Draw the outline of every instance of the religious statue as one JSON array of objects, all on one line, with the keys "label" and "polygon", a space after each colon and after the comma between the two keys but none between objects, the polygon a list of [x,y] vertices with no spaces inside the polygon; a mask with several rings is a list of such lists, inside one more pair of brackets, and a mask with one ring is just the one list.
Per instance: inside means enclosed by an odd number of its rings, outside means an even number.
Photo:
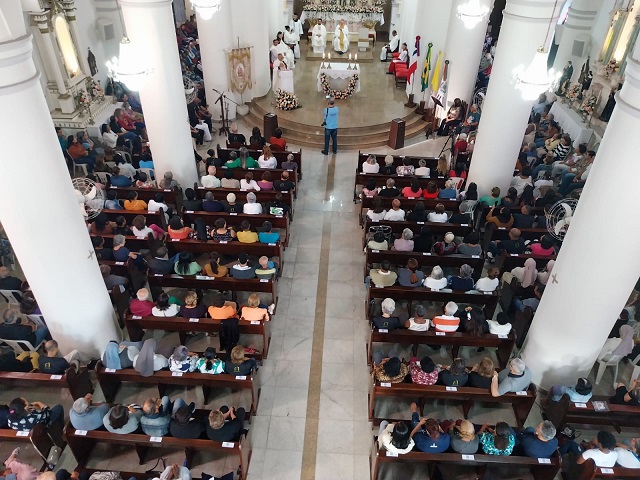
[{"label": "religious statue", "polygon": [[599,119],[605,122],[608,122],[616,105],[615,95],[616,91],[620,91],[622,87],[622,83],[619,83],[617,89],[610,92],[608,100],[602,112],[599,117]]},{"label": "religious statue", "polygon": [[573,74],[573,69],[572,62],[568,61],[566,66],[563,69],[561,77],[558,86],[558,88],[555,93],[560,96],[563,96],[568,86]]},{"label": "religious statue", "polygon": [[88,48],[88,55],[87,60],[90,68],[90,72],[91,76],[93,76],[97,74],[99,70],[97,66],[96,59],[90,48]]}]

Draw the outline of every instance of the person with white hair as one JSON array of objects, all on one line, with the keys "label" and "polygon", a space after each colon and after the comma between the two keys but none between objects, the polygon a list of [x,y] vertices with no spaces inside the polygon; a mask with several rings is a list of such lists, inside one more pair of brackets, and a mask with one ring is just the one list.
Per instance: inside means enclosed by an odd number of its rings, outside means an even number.
[{"label": "person with white hair", "polygon": [[395,240],[393,246],[393,250],[398,251],[405,251],[410,252],[414,250],[413,234],[412,229],[406,228],[402,231],[401,238]]},{"label": "person with white hair", "polygon": [[402,324],[400,320],[397,316],[393,316],[396,306],[395,301],[390,298],[385,298],[381,304],[381,308],[382,312],[381,315],[373,316],[372,323],[376,328],[381,329],[394,330],[402,327]]},{"label": "person with white hair", "polygon": [[444,314],[437,316],[432,319],[432,324],[436,331],[441,332],[447,332],[451,333],[456,332],[459,326],[460,322],[459,317],[455,316],[458,310],[458,305],[454,302],[449,301],[444,308]]},{"label": "person with white hair", "polygon": [[499,374],[496,371],[492,379],[491,390],[492,397],[498,397],[510,392],[527,391],[531,382],[531,372],[522,359],[514,358],[509,363],[509,368],[501,370]]},{"label": "person with white hair", "polygon": [[241,145],[246,145],[246,137],[242,134],[238,133],[238,126],[236,122],[232,122],[229,128],[228,143],[237,143]]},{"label": "person with white hair", "polygon": [[419,159],[418,162],[418,168],[416,168],[414,172],[415,176],[422,178],[426,178],[430,177],[430,168],[426,166],[426,160],[424,159]]},{"label": "person with white hair", "polygon": [[180,187],[179,182],[173,178],[173,173],[170,171],[166,171],[163,177],[159,182],[158,188],[163,189],[172,189]]},{"label": "person with white hair", "polygon": [[259,203],[257,203],[257,198],[254,192],[249,192],[246,197],[247,203],[243,207],[243,213],[248,214],[262,214],[262,205]]},{"label": "person with white hair", "polygon": [[217,188],[221,187],[221,180],[216,177],[216,168],[214,165],[210,165],[207,169],[207,175],[201,176],[201,185],[205,188]]},{"label": "person with white hair", "polygon": [[548,458],[552,456],[558,447],[558,441],[556,437],[556,429],[554,425],[551,421],[547,420],[542,422],[535,427],[528,427],[520,433],[516,435],[516,444],[519,445],[525,455],[534,458]]},{"label": "person with white hair", "polygon": [[132,315],[144,317],[145,316],[152,316],[152,310],[155,305],[149,298],[150,297],[149,290],[145,288],[142,288],[137,291],[136,298],[131,301],[129,306],[129,310]]},{"label": "person with white hair", "polygon": [[93,398],[92,394],[88,394],[83,397],[75,400],[69,413],[69,418],[72,425],[76,430],[95,430],[103,426],[103,419],[109,410],[111,406],[105,402],[93,403]]},{"label": "person with white hair", "polygon": [[344,19],[341,19],[334,32],[333,47],[335,51],[342,55],[348,51],[349,47],[349,30]]},{"label": "person with white hair", "polygon": [[424,286],[433,290],[440,290],[446,288],[448,281],[444,276],[442,268],[438,264],[432,268],[431,274],[425,278],[424,282]]},{"label": "person with white hair", "polygon": [[379,173],[380,167],[378,163],[375,155],[371,154],[362,165],[362,173],[369,174],[375,174]]}]

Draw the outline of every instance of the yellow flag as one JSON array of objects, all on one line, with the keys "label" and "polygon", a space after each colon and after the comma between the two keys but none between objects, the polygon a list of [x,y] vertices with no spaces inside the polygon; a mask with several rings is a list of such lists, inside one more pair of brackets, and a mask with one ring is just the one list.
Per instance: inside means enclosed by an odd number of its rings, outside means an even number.
[{"label": "yellow flag", "polygon": [[436,64],[433,72],[432,81],[432,90],[433,92],[437,92],[439,87],[440,78],[441,60],[442,62],[443,53],[444,52],[440,51],[439,52]]}]

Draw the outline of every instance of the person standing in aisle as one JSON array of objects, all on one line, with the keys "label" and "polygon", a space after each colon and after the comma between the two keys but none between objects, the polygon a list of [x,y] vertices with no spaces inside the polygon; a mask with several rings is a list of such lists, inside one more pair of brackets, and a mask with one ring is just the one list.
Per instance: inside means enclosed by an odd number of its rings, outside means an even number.
[{"label": "person standing in aisle", "polygon": [[329,145],[329,140],[332,140],[333,153],[337,154],[337,136],[338,124],[339,110],[337,106],[335,106],[335,98],[329,98],[327,108],[325,108],[323,118],[324,118],[323,125],[325,129],[325,139],[324,148],[321,153],[327,156]]}]

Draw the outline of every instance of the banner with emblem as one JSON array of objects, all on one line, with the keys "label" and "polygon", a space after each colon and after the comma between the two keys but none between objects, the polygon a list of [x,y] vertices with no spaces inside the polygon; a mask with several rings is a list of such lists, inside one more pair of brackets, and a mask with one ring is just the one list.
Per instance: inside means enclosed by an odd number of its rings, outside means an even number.
[{"label": "banner with emblem", "polygon": [[227,54],[228,58],[229,72],[229,82],[231,87],[231,91],[243,94],[248,89],[252,89],[251,58],[251,49],[247,47],[248,48],[239,48],[230,50]]}]

